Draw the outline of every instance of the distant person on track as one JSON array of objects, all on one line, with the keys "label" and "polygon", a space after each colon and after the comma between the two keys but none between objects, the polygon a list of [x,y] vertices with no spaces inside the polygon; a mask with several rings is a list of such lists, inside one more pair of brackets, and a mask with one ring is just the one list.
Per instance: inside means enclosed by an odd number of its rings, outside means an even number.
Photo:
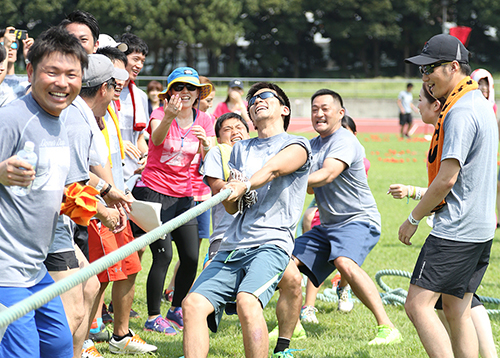
[{"label": "distant person on track", "polygon": [[401,138],[410,138],[411,134],[410,135],[413,121],[412,116],[412,110],[418,113],[418,109],[412,104],[413,98],[412,93],[413,85],[412,83],[408,83],[405,90],[399,93],[397,102],[399,109],[399,121],[401,129],[400,130]]}]

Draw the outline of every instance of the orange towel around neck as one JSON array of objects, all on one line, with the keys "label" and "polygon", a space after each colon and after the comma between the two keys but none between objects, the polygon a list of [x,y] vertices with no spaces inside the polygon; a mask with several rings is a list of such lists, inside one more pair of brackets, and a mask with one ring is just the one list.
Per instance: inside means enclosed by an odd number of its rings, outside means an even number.
[{"label": "orange towel around neck", "polygon": [[[445,132],[444,134],[443,123],[445,118],[452,106],[463,96],[468,92],[478,88],[478,84],[468,76],[459,82],[447,99],[442,109],[438,119],[432,139],[428,156],[428,183],[429,187],[439,172],[441,161]],[[446,205],[446,201],[443,198],[443,201],[431,211],[436,212]]]}]

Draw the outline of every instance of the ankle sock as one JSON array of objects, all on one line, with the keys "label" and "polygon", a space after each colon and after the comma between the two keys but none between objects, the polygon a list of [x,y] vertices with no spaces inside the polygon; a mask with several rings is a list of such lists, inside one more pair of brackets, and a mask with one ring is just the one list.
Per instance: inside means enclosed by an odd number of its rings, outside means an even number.
[{"label": "ankle sock", "polygon": [[290,343],[290,339],[279,337],[277,341],[276,348],[275,346],[274,353],[282,352],[286,350],[289,347]]},{"label": "ankle sock", "polygon": [[118,336],[114,334],[112,336],[115,341],[120,341],[126,337],[132,337],[132,335],[130,331],[125,335],[123,336]]},{"label": "ankle sock", "polygon": [[101,331],[101,327],[103,323],[102,318],[103,317],[99,317],[99,318],[93,320],[90,331],[90,333],[96,334],[100,332]]}]

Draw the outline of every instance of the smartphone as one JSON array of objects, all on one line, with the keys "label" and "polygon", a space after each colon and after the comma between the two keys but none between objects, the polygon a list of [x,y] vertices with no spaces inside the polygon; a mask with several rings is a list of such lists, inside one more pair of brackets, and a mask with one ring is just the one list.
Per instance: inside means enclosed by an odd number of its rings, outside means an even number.
[{"label": "smartphone", "polygon": [[27,30],[12,30],[12,29],[8,32],[11,33],[15,33],[15,36],[18,41],[21,41],[26,39],[28,35],[28,34]]}]

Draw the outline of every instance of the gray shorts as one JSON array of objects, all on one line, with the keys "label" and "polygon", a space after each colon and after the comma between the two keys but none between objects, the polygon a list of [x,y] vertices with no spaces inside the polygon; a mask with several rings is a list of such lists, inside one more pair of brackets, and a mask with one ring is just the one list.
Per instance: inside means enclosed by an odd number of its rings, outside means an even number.
[{"label": "gray shorts", "polygon": [[258,298],[264,308],[273,295],[278,284],[290,260],[285,251],[275,245],[268,244],[250,248],[240,249],[232,251],[219,251],[210,264],[202,272],[192,287],[191,292],[195,292],[207,298],[214,307],[214,312],[207,319],[209,328],[216,333],[226,303],[234,301],[239,292],[247,292]]}]

